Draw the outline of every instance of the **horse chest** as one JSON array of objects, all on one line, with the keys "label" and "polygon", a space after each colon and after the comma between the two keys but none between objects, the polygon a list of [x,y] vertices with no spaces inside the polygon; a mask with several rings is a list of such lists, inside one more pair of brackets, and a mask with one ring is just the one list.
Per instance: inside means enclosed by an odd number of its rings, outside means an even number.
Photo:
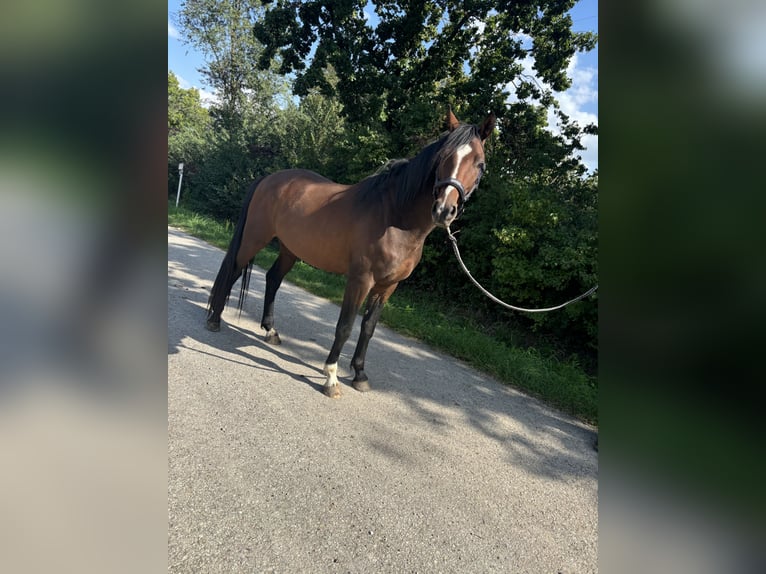
[{"label": "horse chest", "polygon": [[376,284],[383,285],[387,285],[397,283],[405,279],[410,275],[421,259],[423,243],[413,244],[393,241],[385,243],[379,253],[377,260],[373,265],[373,274]]}]

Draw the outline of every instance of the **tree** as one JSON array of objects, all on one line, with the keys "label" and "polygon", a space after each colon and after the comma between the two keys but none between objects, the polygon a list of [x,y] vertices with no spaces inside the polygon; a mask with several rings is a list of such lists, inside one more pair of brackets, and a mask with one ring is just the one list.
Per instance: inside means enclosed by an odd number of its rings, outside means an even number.
[{"label": "tree", "polygon": [[[569,11],[575,0],[502,1],[494,0],[372,0],[379,22],[373,27],[365,16],[367,0],[278,0],[261,5],[251,0],[187,0],[179,17],[179,30],[209,56],[205,74],[222,99],[211,110],[215,122],[200,172],[193,183],[201,209],[223,219],[236,216],[246,184],[255,177],[286,167],[306,167],[343,183],[357,182],[390,159],[411,156],[441,132],[447,104],[465,121],[481,117],[491,110],[498,116],[498,129],[487,145],[489,170],[460,223],[463,257],[477,279],[503,298],[525,306],[547,306],[570,298],[592,287],[597,274],[597,175],[590,176],[577,155],[584,134],[597,132],[595,126],[578,126],[560,111],[554,93],[571,85],[565,71],[573,54],[595,46],[595,34],[573,32]],[[466,281],[455,278],[451,252],[441,233],[429,236],[421,265],[408,282],[421,290],[438,293],[481,310],[497,321],[506,319]],[[592,299],[554,315],[512,316],[507,318],[563,340],[582,341],[596,349],[596,304]],[[273,98],[281,88],[274,72],[294,78],[294,93],[301,98],[286,97],[277,107]],[[557,135],[545,128],[552,109],[560,126]]]},{"label": "tree", "polygon": [[268,69],[259,70],[256,65],[262,50],[261,44],[252,35],[253,24],[262,13],[261,3],[256,0],[184,0],[177,16],[177,22],[183,41],[194,45],[205,57],[205,66],[199,70],[207,82],[219,95],[219,102],[211,107],[223,127],[228,130],[236,130],[242,127],[243,117],[253,113],[259,113],[271,109],[273,97],[280,91],[281,83]]},{"label": "tree", "polygon": [[206,127],[209,120],[209,115],[206,109],[202,106],[199,91],[193,88],[187,89],[181,88],[177,77],[172,71],[168,71],[168,134],[172,136],[188,129],[200,130]]},{"label": "tree", "polygon": [[[564,90],[571,84],[565,69],[575,52],[594,48],[597,37],[591,33],[573,32],[571,18],[567,13],[576,0],[522,1],[518,2],[445,0],[372,0],[380,21],[373,30],[364,15],[367,0],[304,1],[279,0],[271,3],[263,18],[255,23],[254,35],[265,46],[258,62],[262,69],[269,69],[275,57],[279,57],[281,74],[295,73],[295,93],[305,96],[312,87],[341,101],[345,114],[353,124],[365,124],[382,119],[388,132],[403,137],[393,137],[392,144],[413,147],[413,136],[439,124],[446,102],[452,103],[459,115],[476,118],[492,108],[500,117],[512,89],[520,100],[536,99],[546,106],[552,105],[551,95],[524,75],[522,61],[531,56],[537,76],[554,90]],[[331,64],[339,77],[337,87],[325,80],[324,69]]]},{"label": "tree", "polygon": [[262,14],[261,3],[255,0],[185,0],[177,16],[177,25],[183,41],[194,45],[205,57],[205,65],[200,71],[219,99],[210,106],[210,113],[215,129],[209,132],[205,160],[194,178],[194,185],[189,195],[194,207],[219,218],[235,218],[248,184],[257,177],[280,166],[274,133],[278,114],[275,98],[286,93],[287,83],[268,70],[260,70],[255,66],[262,49],[252,34],[253,23]]}]

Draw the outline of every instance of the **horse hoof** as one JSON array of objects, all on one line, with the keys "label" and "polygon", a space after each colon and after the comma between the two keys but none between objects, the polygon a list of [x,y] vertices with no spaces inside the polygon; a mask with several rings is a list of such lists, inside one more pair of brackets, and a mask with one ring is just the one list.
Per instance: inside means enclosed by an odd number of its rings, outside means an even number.
[{"label": "horse hoof", "polygon": [[265,342],[269,344],[276,345],[281,345],[281,340],[277,332],[273,331],[274,332],[267,333],[264,338]]},{"label": "horse hoof", "polygon": [[324,387],[324,394],[333,399],[340,398],[341,394],[340,385],[336,384],[337,385],[327,386]]},{"label": "horse hoof", "polygon": [[207,319],[206,322],[206,329],[213,332],[219,332],[220,330],[220,320],[216,321],[211,319]]},{"label": "horse hoof", "polygon": [[360,392],[367,392],[371,390],[368,378],[363,380],[356,380],[352,381],[353,388]]}]

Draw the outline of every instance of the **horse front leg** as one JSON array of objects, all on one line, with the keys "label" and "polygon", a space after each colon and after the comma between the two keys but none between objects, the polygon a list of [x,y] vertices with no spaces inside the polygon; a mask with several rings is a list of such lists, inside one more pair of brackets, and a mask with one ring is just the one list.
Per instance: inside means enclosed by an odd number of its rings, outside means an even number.
[{"label": "horse front leg", "polygon": [[333,344],[324,366],[324,372],[326,379],[324,390],[325,394],[331,398],[338,398],[341,394],[337,374],[337,364],[342,349],[349,337],[353,327],[357,312],[368,293],[372,284],[371,280],[367,278],[349,278],[346,287],[340,315],[336,328],[335,337]]},{"label": "horse front leg", "polygon": [[355,372],[355,376],[352,382],[352,386],[357,390],[361,392],[365,392],[370,390],[369,380],[364,370],[366,353],[370,340],[374,334],[375,328],[384,307],[385,303],[394,291],[398,284],[394,284],[387,287],[373,289],[368,299],[364,317],[362,322],[360,334],[352,360],[351,365]]}]

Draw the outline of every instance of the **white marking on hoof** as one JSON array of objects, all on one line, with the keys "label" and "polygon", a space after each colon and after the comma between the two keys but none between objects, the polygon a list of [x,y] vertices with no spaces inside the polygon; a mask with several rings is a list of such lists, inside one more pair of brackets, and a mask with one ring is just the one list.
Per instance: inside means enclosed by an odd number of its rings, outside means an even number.
[{"label": "white marking on hoof", "polygon": [[333,364],[324,364],[324,373],[327,378],[325,383],[325,387],[330,387],[335,386],[339,384],[337,376],[337,363]]},{"label": "white marking on hoof", "polygon": [[272,344],[277,345],[281,344],[281,340],[275,328],[271,328],[267,333],[264,338],[265,342]]}]

